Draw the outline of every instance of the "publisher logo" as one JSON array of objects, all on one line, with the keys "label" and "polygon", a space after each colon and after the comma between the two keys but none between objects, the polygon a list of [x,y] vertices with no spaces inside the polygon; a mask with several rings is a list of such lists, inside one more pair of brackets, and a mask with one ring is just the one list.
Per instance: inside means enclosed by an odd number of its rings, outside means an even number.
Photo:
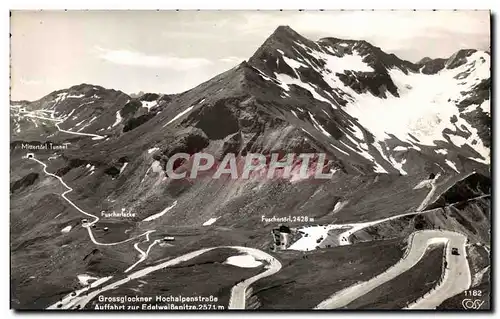
[{"label": "publisher logo", "polygon": [[477,310],[481,308],[481,307],[484,303],[484,301],[479,299],[465,299],[462,301],[462,305],[464,309],[469,310]]}]

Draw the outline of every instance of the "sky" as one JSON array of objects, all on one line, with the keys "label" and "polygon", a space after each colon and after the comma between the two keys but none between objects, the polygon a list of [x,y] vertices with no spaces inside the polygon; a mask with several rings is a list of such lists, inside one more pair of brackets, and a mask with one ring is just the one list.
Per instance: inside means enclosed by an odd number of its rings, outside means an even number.
[{"label": "sky", "polygon": [[174,93],[183,92],[248,59],[279,25],[287,25],[305,37],[314,40],[329,36],[346,39],[365,40],[403,59],[415,62],[426,56],[434,58],[448,57],[458,50],[465,48],[490,50],[490,20],[489,11],[271,11],[49,11],[13,11],[11,18],[11,100],[36,100],[53,91],[84,83],[94,84],[123,91],[130,94],[139,92]]}]

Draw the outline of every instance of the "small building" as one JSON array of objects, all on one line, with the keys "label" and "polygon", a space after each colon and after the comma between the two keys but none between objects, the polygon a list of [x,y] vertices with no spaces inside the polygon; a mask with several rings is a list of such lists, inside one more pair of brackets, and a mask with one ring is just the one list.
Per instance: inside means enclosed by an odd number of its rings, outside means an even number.
[{"label": "small building", "polygon": [[103,229],[104,231],[108,231],[109,228],[108,227],[104,227]]},{"label": "small building", "polygon": [[282,225],[280,224],[278,228],[273,228],[271,232],[273,236],[274,246],[274,251],[279,250],[284,250],[288,248],[289,244],[289,237],[291,234],[291,230],[288,226]]},{"label": "small building", "polygon": [[163,241],[174,241],[175,239],[175,237],[171,236],[165,236],[163,239]]},{"label": "small building", "polygon": [[26,157],[29,159],[32,158],[34,158],[34,153],[27,153]]},{"label": "small building", "polygon": [[289,227],[284,225],[280,225],[279,230],[279,232],[283,233],[287,233],[290,234],[291,232],[290,228]]}]

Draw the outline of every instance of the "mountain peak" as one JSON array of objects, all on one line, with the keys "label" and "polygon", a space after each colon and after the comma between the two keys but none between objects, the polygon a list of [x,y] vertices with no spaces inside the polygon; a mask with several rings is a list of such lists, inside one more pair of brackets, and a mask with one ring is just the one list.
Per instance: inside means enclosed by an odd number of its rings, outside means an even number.
[{"label": "mountain peak", "polygon": [[281,25],[277,27],[273,33],[275,35],[283,35],[296,36],[300,36],[298,33],[289,26],[287,25]]},{"label": "mountain peak", "polygon": [[451,69],[453,69],[467,62],[467,57],[471,56],[474,53],[478,51],[474,49],[461,49],[456,52],[450,57],[449,57],[447,62],[446,63],[446,68]]},{"label": "mountain peak", "polygon": [[47,98],[51,99],[55,96],[62,94],[77,94],[92,95],[98,92],[109,92],[113,93],[116,92],[122,93],[121,92],[113,89],[107,89],[101,86],[87,83],[80,83],[82,84],[77,84],[67,88],[54,91],[43,97],[40,99],[47,99]]},{"label": "mountain peak", "polygon": [[466,63],[471,55],[479,51],[475,49],[460,49],[447,58],[439,58],[433,59],[426,57],[417,62],[417,66],[422,67],[421,72],[425,74],[435,74],[443,69],[454,69]]},{"label": "mountain peak", "polygon": [[278,48],[283,49],[294,44],[292,43],[299,41],[306,42],[311,42],[309,40],[298,33],[289,26],[281,25],[276,28],[274,32],[270,35],[262,45],[261,48],[271,48],[276,49]]},{"label": "mountain peak", "polygon": [[[302,36],[298,33],[288,26],[283,26],[283,25],[276,28],[274,32],[270,35],[248,61],[248,64],[259,69],[266,69],[262,64],[266,64],[274,70],[278,65],[277,59],[281,59],[282,54],[279,52],[283,52],[288,56],[292,57],[296,54],[296,50],[303,50],[298,45],[298,43],[313,48],[317,47],[316,43]],[[286,63],[281,63],[281,67],[286,67]],[[293,71],[289,70],[287,71],[291,72]]]},{"label": "mountain peak", "polygon": [[429,57],[425,57],[421,59],[416,63],[418,65],[422,65],[427,63],[433,60],[434,59],[432,59]]}]

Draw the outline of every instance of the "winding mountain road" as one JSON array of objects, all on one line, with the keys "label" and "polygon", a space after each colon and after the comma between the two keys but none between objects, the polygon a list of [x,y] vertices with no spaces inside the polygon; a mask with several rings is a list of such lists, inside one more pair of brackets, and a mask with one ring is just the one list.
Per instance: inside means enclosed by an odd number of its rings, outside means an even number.
[{"label": "winding mountain road", "polygon": [[[121,244],[138,239],[144,236],[147,238],[145,242],[149,242],[149,234],[156,231],[154,230],[149,230],[137,236],[132,237],[122,241],[110,243],[101,243],[96,240],[92,231],[91,226],[95,224],[99,221],[99,217],[89,213],[80,208],[67,197],[66,195],[73,191],[71,187],[65,183],[61,177],[47,171],[47,165],[34,157],[30,158],[43,166],[43,171],[48,175],[58,179],[67,190],[61,195],[70,205],[83,214],[94,219],[91,223],[86,223],[81,226],[87,229],[90,239],[94,244],[102,246],[112,246]],[[55,125],[58,131],[73,135],[86,136],[90,136],[94,140],[106,138],[103,136],[95,134],[75,132],[61,129],[59,125],[67,119],[57,118],[54,117],[54,111],[52,111],[51,118],[43,117],[29,112],[23,116],[41,119],[55,122]],[[138,247],[139,243],[134,244],[134,248],[139,252],[141,256],[139,260],[124,271],[127,272],[134,268],[148,257],[149,252],[154,245],[158,243],[156,239],[148,248],[145,253]]]},{"label": "winding mountain road", "polygon": [[[337,292],[327,299],[319,304],[315,309],[330,309],[341,308],[358,298],[413,267],[423,256],[429,245],[439,243],[446,244],[446,259],[448,267],[443,270],[442,280],[432,291],[407,308],[410,309],[430,309],[435,308],[445,300],[469,288],[471,284],[471,278],[469,266],[466,257],[466,249],[467,237],[457,232],[428,230],[413,232],[409,238],[409,246],[403,258],[396,264],[377,276],[368,281],[359,283]],[[431,188],[428,193],[415,212],[407,213],[369,222],[350,224],[338,224],[327,225],[332,229],[351,227],[337,236],[338,245],[347,245],[351,244],[349,237],[356,232],[368,227],[388,221],[417,213],[424,213],[423,209],[427,206],[434,195],[437,187],[437,181],[442,174],[438,173],[434,179],[424,180],[413,189],[418,189],[426,186]],[[451,255],[451,247],[459,248],[460,255]]]},{"label": "winding mountain road", "polygon": [[[330,239],[334,246],[340,246],[351,245],[350,236],[359,231],[366,228],[392,220],[407,216],[413,215],[426,212],[421,210],[426,207],[436,192],[437,185],[437,181],[441,175],[439,172],[433,179],[424,180],[415,186],[414,189],[419,189],[425,187],[430,187],[430,190],[419,206],[415,211],[367,222],[338,224],[330,224],[322,226],[311,226],[319,229],[323,228],[321,237],[324,239],[319,242],[320,245]],[[294,250],[310,250],[310,244],[316,246],[318,242],[314,240],[313,236],[303,236],[288,248]],[[334,236],[329,234],[329,230],[345,230]]]},{"label": "winding mountain road", "polygon": [[[64,182],[62,178],[52,173],[48,172],[46,164],[34,157],[30,158],[27,158],[35,161],[43,166],[43,170],[46,174],[59,180],[63,186],[67,189],[61,196],[64,199],[73,207],[81,213],[94,219],[92,222],[81,225],[87,229],[90,239],[94,244],[104,246],[112,246],[122,244],[146,236],[146,241],[149,242],[149,234],[156,230],[149,230],[137,236],[132,237],[122,241],[110,243],[101,243],[96,240],[92,231],[91,226],[99,221],[99,217],[89,213],[80,208],[69,199],[66,195],[74,190]],[[66,119],[52,118],[48,118],[28,113],[23,116],[41,119],[56,122],[55,125],[58,130],[65,133],[82,136],[91,136],[93,140],[106,138],[104,136],[95,134],[75,132],[64,130],[59,127],[59,124],[63,123]],[[146,259],[150,250],[157,242],[155,241],[148,247],[147,252],[143,252],[137,245],[134,245],[135,249],[138,250],[141,255],[139,261],[134,264],[125,271],[128,272]]]},{"label": "winding mountain road", "polygon": [[[466,257],[467,253],[466,249],[467,237],[464,236],[455,232],[447,232],[448,238],[449,239],[446,246],[446,256],[447,266],[444,270],[442,281],[427,294],[404,309],[434,309],[447,299],[460,293],[470,288],[471,284],[471,275],[469,265]],[[459,255],[452,255],[452,248],[457,248],[459,252]]]},{"label": "winding mountain road", "polygon": [[[258,260],[264,260],[268,262],[267,270],[257,275],[247,279],[234,286],[231,291],[231,295],[228,309],[245,309],[246,292],[249,286],[260,279],[271,275],[279,271],[282,267],[280,262],[272,256],[260,250],[253,248],[237,246],[222,246],[198,250],[154,266],[145,268],[132,274],[121,280],[99,289],[81,298],[80,295],[89,289],[84,288],[75,292],[75,296],[69,295],[63,298],[61,302],[51,305],[46,309],[69,309],[78,305],[82,308],[97,295],[109,289],[113,289],[130,280],[139,278],[159,269],[165,268],[191,259],[211,250],[219,248],[232,248],[251,255]],[[125,274],[130,271],[139,264],[146,260],[152,247],[160,241],[155,239],[149,246],[146,251],[140,249],[139,244],[145,242],[149,242],[149,234],[156,230],[149,230],[139,235],[119,242],[109,243],[101,243],[96,240],[92,232],[91,226],[99,221],[99,217],[84,211],[71,201],[66,195],[74,190],[65,183],[61,177],[47,171],[47,165],[36,158],[29,158],[42,165],[44,172],[48,175],[57,178],[67,190],[61,195],[67,202],[81,213],[94,219],[92,222],[85,224],[87,231],[92,242],[97,245],[112,246],[135,240],[145,235],[146,241],[141,242],[134,244],[134,248],[140,253],[140,259],[124,271]],[[92,285],[86,288],[92,288],[96,286]],[[106,277],[108,281],[112,277]]]},{"label": "winding mountain road", "polygon": [[[146,260],[152,247],[162,241],[158,240],[154,240],[148,247],[146,251],[141,250],[139,247],[139,243],[134,244],[134,248],[139,252],[141,256],[139,260],[124,271],[126,273],[133,269],[134,268],[139,264]],[[147,239],[146,242],[150,240],[148,239]]]},{"label": "winding mountain road", "polygon": [[[353,301],[371,291],[386,282],[393,279],[404,272],[411,269],[424,255],[429,245],[442,243],[446,245],[446,259],[449,269],[445,269],[445,271],[442,283],[435,287],[432,293],[410,307],[410,309],[429,309],[434,308],[447,299],[469,288],[471,283],[469,266],[466,257],[466,252],[465,245],[468,239],[463,235],[455,232],[445,231],[425,230],[427,231],[417,231],[410,236],[410,244],[405,255],[399,262],[380,274],[367,281],[359,283],[334,293],[333,295],[316,306],[315,309],[332,309],[341,308],[346,306]],[[459,248],[460,255],[452,255],[451,252],[452,247]]]},{"label": "winding mountain road", "polygon": [[439,172],[433,179],[424,180],[413,189],[418,189],[427,186],[431,188],[430,190],[415,212],[406,213],[385,218],[369,222],[349,224],[340,225],[343,227],[350,226],[351,228],[342,233],[338,235],[338,239],[339,245],[347,245],[351,244],[350,239],[349,239],[351,235],[365,228],[376,225],[381,223],[400,218],[406,216],[413,215],[417,213],[422,213],[423,208],[425,208],[429,203],[429,202],[434,195],[437,187],[437,181],[441,175]]},{"label": "winding mountain road", "polygon": [[112,246],[128,242],[134,240],[143,236],[147,236],[156,230],[149,230],[139,235],[122,241],[110,243],[102,243],[97,241],[94,236],[92,232],[91,226],[98,222],[100,220],[97,216],[84,211],[71,201],[66,195],[74,190],[64,182],[62,178],[54,174],[47,171],[47,165],[41,161],[33,157],[29,160],[33,160],[43,166],[43,171],[48,175],[54,177],[59,180],[64,187],[68,190],[61,194],[61,197],[67,201],[70,205],[83,214],[90,217],[94,219],[92,222],[82,225],[82,227],[86,228],[89,234],[91,240],[94,244],[104,246]]},{"label": "winding mountain road", "polygon": [[[79,296],[92,288],[96,288],[113,277],[108,277],[102,278],[88,286],[78,290],[66,296],[59,302],[48,307],[47,309],[69,309],[78,305],[82,308],[93,298],[104,291],[115,288],[124,283],[130,280],[142,277],[154,271],[186,261],[211,250],[225,247],[215,247],[198,250],[152,267],[148,267],[132,274],[121,280],[107,286],[100,288],[85,296]],[[43,166],[43,171],[48,175],[57,179],[67,190],[60,196],[79,212],[89,217],[93,218],[93,221],[82,226],[87,229],[90,239],[94,244],[104,246],[111,246],[125,243],[145,236],[147,240],[133,244],[134,248],[139,252],[140,256],[139,260],[124,271],[124,273],[128,273],[139,264],[146,260],[151,249],[161,241],[155,239],[144,252],[138,244],[150,241],[149,235],[156,230],[149,230],[141,234],[119,242],[107,243],[98,242],[95,238],[91,226],[95,224],[100,220],[98,216],[89,213],[80,208],[67,197],[66,195],[73,191],[73,188],[66,184],[61,177],[49,172],[45,163],[33,157],[29,158]],[[282,267],[280,262],[272,256],[260,250],[248,247],[230,246],[224,248],[233,248],[251,255],[258,260],[264,260],[268,262],[267,270],[257,275],[247,279],[234,286],[231,291],[231,295],[228,309],[245,309],[246,291],[250,285],[260,279],[271,275],[279,271]],[[94,139],[101,139],[105,137],[99,135],[62,130],[59,125],[64,120],[34,116],[30,116],[46,120],[56,121],[56,126],[59,131],[75,135],[90,136]],[[158,214],[146,218],[145,221],[149,221],[162,215],[177,204],[176,201],[174,204]]]},{"label": "winding mountain road", "polygon": [[237,249],[242,252],[252,255],[255,259],[260,260],[265,260],[269,263],[266,271],[259,274],[253,277],[247,279],[239,283],[233,287],[231,291],[231,295],[228,308],[231,309],[245,309],[246,305],[246,292],[250,285],[262,278],[270,276],[278,272],[282,267],[281,263],[277,259],[270,255],[260,250],[252,248],[244,247],[231,247]]},{"label": "winding mountain road", "polygon": [[62,124],[66,119],[54,118],[48,118],[30,114],[26,114],[22,116],[41,119],[55,122],[55,125],[58,130],[58,131],[74,135],[85,136],[93,137],[93,140],[103,139],[106,137],[100,135],[88,133],[83,133],[70,131],[61,129],[58,124]]},{"label": "winding mountain road", "polygon": [[268,262],[267,270],[257,275],[247,279],[233,287],[231,291],[230,301],[228,307],[230,309],[245,309],[246,291],[251,284],[262,278],[272,275],[280,270],[282,266],[280,262],[272,256],[260,250],[253,248],[237,246],[219,246],[208,248],[200,249],[153,266],[147,267],[131,274],[124,278],[101,288],[96,289],[88,294],[81,296],[81,293],[77,293],[76,296],[67,295],[62,301],[52,305],[46,309],[71,309],[79,306],[79,309],[83,309],[85,305],[97,296],[106,291],[117,288],[131,280],[143,277],[155,271],[176,265],[194,258],[212,250],[222,248],[232,248],[244,253],[252,255],[256,260],[264,260]]}]

